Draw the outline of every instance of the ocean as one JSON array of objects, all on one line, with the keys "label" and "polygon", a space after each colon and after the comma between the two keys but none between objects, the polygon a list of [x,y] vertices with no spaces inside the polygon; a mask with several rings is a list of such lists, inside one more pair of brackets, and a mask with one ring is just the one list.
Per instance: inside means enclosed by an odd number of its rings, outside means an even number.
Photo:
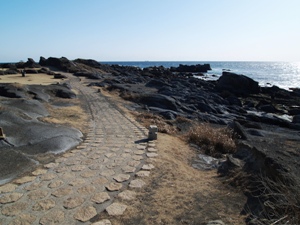
[{"label": "ocean", "polygon": [[238,62],[230,61],[165,61],[139,61],[121,62],[114,61],[116,62],[99,62],[101,63],[110,65],[115,64],[125,66],[133,66],[143,68],[154,66],[163,66],[167,68],[172,67],[176,67],[180,64],[191,65],[209,63],[211,66],[212,70],[207,73],[204,79],[218,79],[222,74],[223,70],[227,70],[238,74],[242,74],[247,76],[257,81],[262,86],[271,86],[275,85],[281,88],[287,89],[292,88],[300,88],[300,62],[252,62],[236,61]]}]

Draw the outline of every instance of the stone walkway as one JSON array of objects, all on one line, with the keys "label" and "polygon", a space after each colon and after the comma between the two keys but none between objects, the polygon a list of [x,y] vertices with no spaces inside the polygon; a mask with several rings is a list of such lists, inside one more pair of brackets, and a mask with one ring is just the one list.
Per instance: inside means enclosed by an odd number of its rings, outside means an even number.
[{"label": "stone walkway", "polygon": [[[0,187],[0,224],[4,225],[21,224],[92,224],[91,219],[105,210],[110,215],[121,215],[126,209],[126,201],[135,197],[134,190],[144,185],[142,178],[149,175],[149,171],[155,167],[145,159],[157,156],[154,142],[141,142],[147,135],[146,129],[120,112],[117,107],[106,98],[94,90],[79,83],[77,78],[71,78],[71,85],[83,95],[90,109],[91,118],[87,138],[77,148],[67,152],[53,162],[33,171],[31,175],[20,178]],[[109,221],[100,221],[93,224],[111,224]]]}]

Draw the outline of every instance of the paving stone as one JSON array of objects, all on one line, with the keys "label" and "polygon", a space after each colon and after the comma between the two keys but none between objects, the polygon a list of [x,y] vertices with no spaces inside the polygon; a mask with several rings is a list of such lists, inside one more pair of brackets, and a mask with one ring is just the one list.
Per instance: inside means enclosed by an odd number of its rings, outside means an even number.
[{"label": "paving stone", "polygon": [[39,168],[39,169],[36,170],[32,172],[32,175],[36,176],[41,175],[47,173],[48,170]]},{"label": "paving stone", "polygon": [[62,173],[66,172],[69,168],[68,167],[60,166],[59,167],[52,169],[57,173]]},{"label": "paving stone", "polygon": [[89,169],[94,170],[98,170],[103,169],[104,166],[103,165],[99,165],[98,163],[96,164],[91,165],[90,164]]},{"label": "paving stone", "polygon": [[116,154],[114,153],[107,153],[104,155],[108,158],[111,158],[116,156]]},{"label": "paving stone", "polygon": [[86,160],[82,160],[81,163],[83,165],[89,165],[93,163],[94,163],[95,160],[89,159],[84,159]]},{"label": "paving stone", "polygon": [[36,200],[41,199],[47,196],[48,195],[48,191],[44,190],[36,190],[32,191],[27,195],[30,200]]},{"label": "paving stone", "polygon": [[121,189],[122,188],[122,184],[121,183],[117,183],[114,182],[110,183],[107,185],[106,186],[107,190],[112,191],[117,191]]},{"label": "paving stone", "polygon": [[159,155],[156,153],[146,153],[147,157],[151,158],[156,157]]},{"label": "paving stone", "polygon": [[114,175],[113,179],[120,183],[126,181],[130,179],[130,175],[126,174],[119,174],[115,176]]},{"label": "paving stone", "polygon": [[146,146],[144,145],[138,145],[137,148],[139,150],[145,150],[146,148]]},{"label": "paving stone", "polygon": [[96,209],[94,207],[90,206],[86,207],[83,207],[76,211],[75,216],[74,214],[74,218],[80,221],[85,222],[89,220],[95,216],[97,215]]},{"label": "paving stone", "polygon": [[61,188],[60,188],[53,192],[52,195],[59,198],[70,194],[72,192],[72,188],[68,187],[63,187]]},{"label": "paving stone", "polygon": [[67,165],[69,166],[76,165],[80,164],[80,160],[76,159],[77,160],[72,159],[67,161],[66,160],[65,165]]},{"label": "paving stone", "polygon": [[123,172],[127,173],[131,173],[135,172],[136,168],[134,167],[128,166],[126,166],[122,168]]},{"label": "paving stone", "polygon": [[55,188],[60,187],[64,182],[61,180],[55,180],[57,181],[53,181],[47,186],[52,189]]},{"label": "paving stone", "polygon": [[34,205],[32,209],[34,210],[32,211],[45,211],[50,209],[54,207],[55,205],[55,201],[52,199],[45,199],[43,200],[42,200],[38,202]]},{"label": "paving stone", "polygon": [[90,159],[97,159],[101,157],[101,156],[97,154],[94,154],[87,157]]},{"label": "paving stone", "polygon": [[151,152],[157,152],[157,149],[153,148],[148,148],[148,151]]},{"label": "paving stone", "polygon": [[44,167],[50,169],[48,168],[53,168],[58,166],[60,164],[58,163],[49,163],[45,165],[44,166]]},{"label": "paving stone", "polygon": [[10,216],[16,216],[20,214],[20,213],[24,211],[28,208],[28,204],[24,202],[16,202],[12,204],[7,206],[3,207],[2,211],[1,211],[3,215]]},{"label": "paving stone", "polygon": [[129,185],[129,187],[134,188],[141,188],[146,184],[143,180],[137,179],[136,180],[132,180]]},{"label": "paving stone", "polygon": [[107,170],[103,171],[99,174],[105,177],[109,177],[115,174],[114,170]]},{"label": "paving stone", "polygon": [[29,214],[22,214],[19,216],[10,223],[8,224],[11,225],[29,225],[33,224],[36,219],[37,218],[33,215]]},{"label": "paving stone", "polygon": [[79,188],[78,188],[77,192],[81,195],[85,195],[90,194],[96,191],[95,190],[96,188],[94,186],[88,185],[90,186],[86,186]]},{"label": "paving stone", "polygon": [[75,178],[75,173],[73,172],[64,172],[60,177],[61,179],[66,180],[70,180]]},{"label": "paving stone", "polygon": [[128,162],[128,165],[134,167],[136,167],[142,162],[138,161],[135,160],[133,161]]},{"label": "paving stone", "polygon": [[110,197],[107,192],[101,192],[94,194],[91,199],[91,201],[92,201],[99,204],[104,202],[110,199]]},{"label": "paving stone", "polygon": [[63,206],[68,209],[72,209],[77,207],[83,204],[84,200],[85,202],[84,198],[77,196],[73,197],[71,197],[67,199],[63,202]]},{"label": "paving stone", "polygon": [[33,183],[29,185],[24,187],[23,189],[29,191],[35,190],[41,187],[43,183],[41,182],[35,182],[37,183]]},{"label": "paving stone", "polygon": [[145,170],[151,170],[155,168],[153,164],[146,164],[142,166],[142,169]]},{"label": "paving stone", "polygon": [[152,147],[152,148],[156,147],[156,144],[154,143],[148,143],[148,147]]},{"label": "paving stone", "polygon": [[123,200],[134,200],[136,197],[136,192],[128,190],[126,190],[118,194],[118,197],[122,199]]},{"label": "paving stone", "polygon": [[138,150],[134,152],[134,154],[138,155],[142,155],[146,152],[142,150]]},{"label": "paving stone", "polygon": [[14,192],[16,193],[3,194],[5,195],[0,196],[0,203],[4,204],[9,203],[15,202],[16,201],[20,199],[23,195],[22,193],[18,193]]},{"label": "paving stone", "polygon": [[110,163],[105,166],[109,169],[112,169],[116,167],[118,165],[115,163]]},{"label": "paving stone", "polygon": [[39,222],[43,225],[47,225],[51,224],[52,225],[58,224],[63,224],[63,223],[65,219],[65,215],[63,211],[55,209],[49,212],[44,216],[43,216]]},{"label": "paving stone", "polygon": [[6,184],[2,186],[0,186],[0,193],[5,193],[12,192],[19,186],[15,184],[7,183],[9,184]]},{"label": "paving stone", "polygon": [[143,157],[139,155],[136,155],[131,158],[135,160],[136,160],[136,161],[144,159],[143,158]]},{"label": "paving stone", "polygon": [[150,175],[150,171],[140,171],[136,173],[136,176],[141,177],[148,177]]},{"label": "paving stone", "polygon": [[92,184],[95,184],[100,185],[108,183],[108,180],[107,179],[103,177],[101,177],[94,179],[92,182]]},{"label": "paving stone", "polygon": [[64,159],[65,158],[69,158],[73,156],[75,156],[75,154],[70,152],[71,153],[67,153],[63,154]]},{"label": "paving stone", "polygon": [[101,220],[97,222],[90,224],[93,225],[112,225],[112,224],[109,220],[105,219],[103,220]]},{"label": "paving stone", "polygon": [[96,175],[97,173],[98,172],[94,171],[88,170],[90,171],[85,171],[80,174],[81,177],[86,178],[92,177]]},{"label": "paving stone", "polygon": [[77,186],[77,187],[82,185],[86,183],[86,180],[82,178],[76,178],[76,179],[69,182],[69,185],[73,186]]},{"label": "paving stone", "polygon": [[55,162],[58,163],[64,162],[68,159],[62,157],[60,158],[55,159]]},{"label": "paving stone", "polygon": [[30,182],[36,179],[36,177],[34,176],[27,176],[23,177],[14,181],[14,183],[18,184],[22,184]]},{"label": "paving stone", "polygon": [[71,167],[71,170],[74,171],[81,171],[87,167],[83,165],[75,165]]},{"label": "paving stone", "polygon": [[49,181],[54,179],[55,177],[56,179],[56,175],[52,173],[45,173],[47,174],[43,174],[40,178],[40,180],[45,181]]},{"label": "paving stone", "polygon": [[106,208],[107,213],[111,216],[116,216],[123,215],[123,214],[125,211],[127,207],[126,205],[118,203],[114,203],[112,204]]}]

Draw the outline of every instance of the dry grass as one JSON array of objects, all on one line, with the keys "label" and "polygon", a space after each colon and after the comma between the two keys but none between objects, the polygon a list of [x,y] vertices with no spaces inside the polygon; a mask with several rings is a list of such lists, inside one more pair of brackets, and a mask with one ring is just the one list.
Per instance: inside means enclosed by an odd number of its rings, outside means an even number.
[{"label": "dry grass", "polygon": [[51,76],[44,74],[40,73],[38,74],[26,74],[26,77],[22,77],[22,75],[20,74],[5,75],[1,76],[0,81],[0,83],[11,83],[28,84],[36,84],[47,85],[55,83],[57,83],[58,80],[53,78],[53,76]]},{"label": "dry grass", "polygon": [[[240,215],[240,211],[246,200],[245,196],[238,192],[234,188],[224,185],[217,177],[216,171],[202,171],[192,168],[189,163],[194,154],[194,150],[190,148],[188,144],[176,137],[160,133],[158,136],[157,147],[159,155],[155,162],[150,162],[156,166],[151,172],[150,177],[141,178],[147,183],[142,189],[134,189],[138,194],[136,199],[131,201],[125,201],[122,203],[128,206],[124,215],[117,217],[109,217],[106,212],[101,213],[97,219],[109,219],[115,225],[155,225],[160,224],[177,225],[188,224],[190,225],[207,224],[208,221],[220,219],[227,224],[239,225],[244,224],[244,217]],[[116,201],[122,202],[123,201],[117,197]]]},{"label": "dry grass", "polygon": [[[86,112],[78,105],[71,106],[65,107],[61,107],[57,108],[50,105],[47,105],[47,109],[50,115],[50,116],[42,118],[41,119],[42,121],[50,123],[60,124],[70,126],[79,129],[82,133],[86,133],[88,128],[87,124],[88,120],[88,116]],[[77,100],[68,100],[71,101],[79,101]]]},{"label": "dry grass", "polygon": [[232,137],[232,133],[229,129],[225,128],[214,128],[210,125],[205,123],[194,126],[191,129],[188,133],[187,136],[188,141],[197,145],[204,149],[205,153],[206,154],[215,157],[221,157],[223,153],[224,154],[229,153],[234,153],[236,150],[236,145]]}]

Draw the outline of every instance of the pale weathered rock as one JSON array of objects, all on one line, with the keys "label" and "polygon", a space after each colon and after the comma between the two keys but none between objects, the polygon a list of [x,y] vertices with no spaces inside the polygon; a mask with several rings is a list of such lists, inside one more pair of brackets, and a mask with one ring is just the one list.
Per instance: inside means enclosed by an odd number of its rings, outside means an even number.
[{"label": "pale weathered rock", "polygon": [[55,205],[55,201],[52,199],[46,199],[42,200],[38,202],[34,205],[32,209],[35,211],[43,211],[48,210],[54,207]]},{"label": "pale weathered rock", "polygon": [[136,173],[136,176],[141,177],[147,177],[151,174],[150,173],[149,171],[140,171]]},{"label": "pale weathered rock", "polygon": [[83,207],[78,210],[77,211],[74,216],[74,218],[80,221],[85,222],[89,220],[95,216],[97,215],[96,209],[94,207],[90,206],[86,207]]},{"label": "pale weathered rock", "polygon": [[10,216],[14,216],[18,215],[22,212],[26,210],[28,206],[28,204],[23,202],[16,202],[12,204],[5,207],[3,207],[2,211],[1,211],[3,215]]},{"label": "pale weathered rock", "polygon": [[45,181],[49,181],[54,179],[55,177],[56,179],[56,175],[52,173],[48,173],[43,175],[40,177],[40,180]]},{"label": "pale weathered rock", "polygon": [[10,194],[5,194],[0,197],[0,203],[4,204],[14,202],[20,199],[23,195],[22,193],[8,193]]},{"label": "pale weathered rock", "polygon": [[32,191],[28,194],[28,198],[31,200],[34,200],[41,199],[47,196],[48,195],[48,191],[44,190],[34,190],[36,191]]},{"label": "pale weathered rock", "polygon": [[90,224],[93,225],[112,225],[110,221],[106,219],[102,220],[101,220],[97,222]]},{"label": "pale weathered rock", "polygon": [[20,216],[15,219],[10,223],[8,224],[11,225],[29,225],[33,224],[36,219],[36,217],[30,214],[21,214]]},{"label": "pale weathered rock", "polygon": [[144,145],[138,145],[137,148],[139,150],[145,150],[146,148],[146,146]]},{"label": "pale weathered rock", "polygon": [[95,202],[99,204],[104,202],[110,199],[110,197],[107,192],[102,192],[94,194],[92,198],[91,197],[91,201]]},{"label": "pale weathered rock", "polygon": [[225,225],[225,223],[223,221],[219,220],[213,220],[215,221],[210,221],[206,224],[209,225]]},{"label": "pale weathered rock", "polygon": [[96,191],[95,190],[96,188],[94,186],[90,185],[86,186],[83,187],[79,188],[78,188],[77,192],[81,195],[85,195],[90,194]]},{"label": "pale weathered rock", "polygon": [[52,195],[54,195],[54,196],[59,198],[70,194],[72,192],[72,188],[68,187],[62,187],[64,188],[60,188],[53,192]]},{"label": "pale weathered rock", "polygon": [[111,216],[114,216],[123,215],[123,214],[127,207],[126,205],[118,203],[113,203],[113,204],[107,207],[106,209],[107,213]]},{"label": "pale weathered rock", "polygon": [[[104,166],[103,165],[99,165],[98,163],[89,166],[89,169],[91,169],[91,170],[99,170],[102,169]],[[90,163],[89,163],[90,164]]]},{"label": "pale weathered rock", "polygon": [[134,200],[136,197],[136,192],[128,190],[126,190],[118,194],[118,197],[122,199],[123,200]]},{"label": "pale weathered rock", "polygon": [[63,173],[60,177],[61,179],[66,180],[74,179],[75,177],[75,173],[71,172],[67,172]]},{"label": "pale weathered rock", "polygon": [[114,175],[113,179],[120,183],[126,181],[130,179],[130,175],[126,174],[119,174],[115,176]]},{"label": "pale weathered rock", "polygon": [[70,209],[75,208],[79,206],[84,202],[84,198],[77,196],[73,197],[71,197],[67,199],[63,202],[63,206],[68,209]]},{"label": "pale weathered rock", "polygon": [[39,169],[36,170],[31,173],[35,176],[41,175],[47,173],[48,170],[39,168]]},{"label": "pale weathered rock", "polygon": [[152,158],[157,157],[159,155],[156,153],[147,153],[147,155],[146,153],[147,157]]},{"label": "pale weathered rock", "polygon": [[134,188],[142,188],[146,183],[143,181],[139,179],[135,179],[137,180],[132,180],[129,185],[129,187]]},{"label": "pale weathered rock", "polygon": [[15,184],[7,183],[9,184],[6,184],[2,186],[0,186],[0,193],[5,193],[12,192],[19,186]]},{"label": "pale weathered rock", "polygon": [[52,188],[56,188],[60,186],[64,183],[62,180],[57,180],[52,182],[47,186],[52,189]]},{"label": "pale weathered rock", "polygon": [[121,189],[122,188],[122,184],[120,183],[113,183],[115,182],[111,183],[107,185],[106,186],[107,190],[112,191],[117,191]]},{"label": "pale weathered rock", "polygon": [[142,169],[145,170],[151,170],[155,168],[153,164],[146,164],[144,165],[143,165]]},{"label": "pale weathered rock", "polygon": [[22,184],[30,182],[36,179],[36,177],[34,176],[27,176],[23,177],[14,181],[14,183],[18,184]]},{"label": "pale weathered rock", "polygon": [[59,224],[57,225],[62,224],[63,224],[65,217],[64,212],[60,210],[53,210],[51,211],[41,218],[40,223],[40,224],[45,225],[51,224],[52,225]]}]

